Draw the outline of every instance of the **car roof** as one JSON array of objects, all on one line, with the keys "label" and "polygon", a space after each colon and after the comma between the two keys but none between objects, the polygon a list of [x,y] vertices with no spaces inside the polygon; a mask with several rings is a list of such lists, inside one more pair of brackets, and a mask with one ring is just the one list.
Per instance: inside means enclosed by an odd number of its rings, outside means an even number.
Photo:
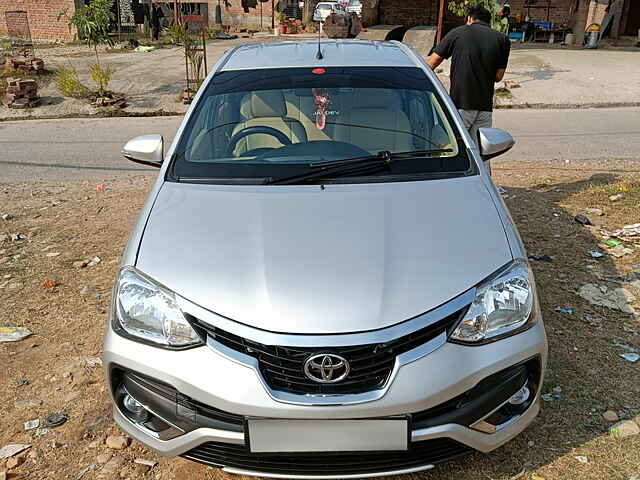
[{"label": "car roof", "polygon": [[275,42],[246,44],[233,49],[220,71],[256,69],[312,67],[356,67],[361,66],[392,67],[415,67],[420,66],[413,57],[408,54],[408,47],[398,42],[390,42],[355,40],[329,40],[325,39],[320,41],[323,58],[319,61],[316,57],[318,46],[318,40],[279,41]]}]

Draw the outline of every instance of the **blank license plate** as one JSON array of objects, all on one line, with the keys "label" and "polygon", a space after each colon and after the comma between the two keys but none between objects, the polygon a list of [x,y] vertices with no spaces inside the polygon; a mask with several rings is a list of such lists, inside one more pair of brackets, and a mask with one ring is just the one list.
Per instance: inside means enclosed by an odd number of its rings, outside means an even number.
[{"label": "blank license plate", "polygon": [[407,418],[372,420],[298,420],[256,419],[247,419],[249,442],[251,452],[318,452],[341,451],[399,451],[408,449],[409,427]]}]

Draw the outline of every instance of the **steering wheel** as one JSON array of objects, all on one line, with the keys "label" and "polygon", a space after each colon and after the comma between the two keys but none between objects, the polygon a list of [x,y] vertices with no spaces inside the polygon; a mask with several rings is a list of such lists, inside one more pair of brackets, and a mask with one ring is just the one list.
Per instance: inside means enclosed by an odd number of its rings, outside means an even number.
[{"label": "steering wheel", "polygon": [[233,156],[237,143],[242,139],[250,135],[257,134],[266,134],[274,137],[281,143],[286,146],[292,144],[292,141],[282,132],[274,128],[267,126],[251,126],[243,129],[233,135],[228,144],[226,155],[229,157]]}]

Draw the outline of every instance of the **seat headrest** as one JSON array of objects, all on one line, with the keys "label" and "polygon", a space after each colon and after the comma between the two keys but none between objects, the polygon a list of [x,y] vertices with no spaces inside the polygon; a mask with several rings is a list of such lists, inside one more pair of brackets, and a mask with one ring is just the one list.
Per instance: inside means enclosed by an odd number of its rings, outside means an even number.
[{"label": "seat headrest", "polygon": [[399,99],[398,95],[390,89],[368,88],[357,88],[353,104],[353,109],[389,109],[398,107]]},{"label": "seat headrest", "polygon": [[249,93],[243,98],[240,109],[242,116],[246,119],[261,117],[286,117],[287,113],[287,109],[285,99],[282,91],[276,90],[269,91],[257,91]]}]

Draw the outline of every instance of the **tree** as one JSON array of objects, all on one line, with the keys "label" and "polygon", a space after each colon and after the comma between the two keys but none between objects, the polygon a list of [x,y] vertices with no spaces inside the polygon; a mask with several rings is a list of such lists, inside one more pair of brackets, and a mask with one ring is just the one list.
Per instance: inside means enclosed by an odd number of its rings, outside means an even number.
[{"label": "tree", "polygon": [[69,20],[69,29],[76,28],[79,38],[90,47],[94,49],[97,64],[100,65],[100,61],[98,53],[98,46],[104,44],[113,45],[113,41],[109,35],[110,26],[113,19],[112,8],[113,4],[113,0],[92,0],[90,3],[77,10]]},{"label": "tree", "polygon": [[[98,52],[98,46],[104,44],[113,45],[113,41],[109,35],[110,26],[113,19],[112,8],[113,4],[113,0],[92,0],[90,3],[79,9],[69,19],[68,26],[70,31],[75,27],[79,37],[89,48],[93,48],[96,58],[96,64],[91,67],[91,77],[98,86],[100,95],[104,95],[110,79],[112,72],[108,67],[102,69]],[[67,15],[65,10],[61,15]]]},{"label": "tree", "polygon": [[499,15],[501,8],[495,0],[453,0],[448,2],[448,9],[457,16],[465,16],[469,8],[476,5],[481,4],[491,13],[492,17],[491,27],[506,34],[508,28],[508,21],[500,16]]}]

